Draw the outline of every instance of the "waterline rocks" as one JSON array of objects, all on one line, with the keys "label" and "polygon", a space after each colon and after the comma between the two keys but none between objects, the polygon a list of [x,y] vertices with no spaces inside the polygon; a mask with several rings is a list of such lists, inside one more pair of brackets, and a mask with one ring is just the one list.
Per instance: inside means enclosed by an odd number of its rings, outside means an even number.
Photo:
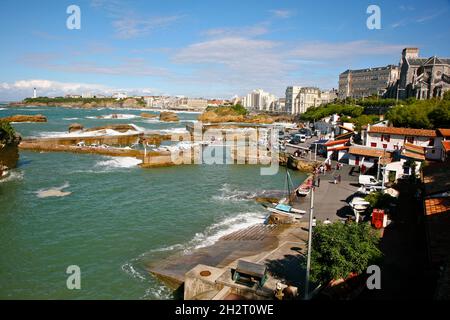
[{"label": "waterline rocks", "polygon": [[84,126],[78,123],[74,123],[70,125],[68,129],[69,133],[78,131],[82,131],[84,128]]},{"label": "waterline rocks", "polygon": [[178,122],[179,120],[179,118],[177,114],[173,112],[161,112],[159,117],[160,121],[171,122]]},{"label": "waterline rocks", "polygon": [[9,122],[4,121],[0,120],[0,166],[6,166],[8,169],[15,168],[19,159],[18,144],[20,143],[21,139],[20,135],[17,134],[14,129]]},{"label": "waterline rocks", "polygon": [[148,118],[150,119],[158,117],[156,114],[145,113],[141,113],[140,116],[143,118]]},{"label": "waterline rocks", "polygon": [[1,118],[0,119],[1,120],[8,122],[12,122],[16,123],[21,122],[47,122],[47,118],[44,116],[39,114],[37,115],[15,115],[7,117]]}]

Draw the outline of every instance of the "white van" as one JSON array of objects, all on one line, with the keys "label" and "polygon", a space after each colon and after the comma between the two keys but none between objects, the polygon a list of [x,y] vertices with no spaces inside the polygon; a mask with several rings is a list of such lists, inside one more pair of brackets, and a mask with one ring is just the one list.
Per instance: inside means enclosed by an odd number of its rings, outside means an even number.
[{"label": "white van", "polygon": [[380,184],[380,181],[379,181],[374,177],[370,175],[360,175],[359,178],[359,184],[362,185],[376,185]]},{"label": "white van", "polygon": [[300,143],[306,142],[306,135],[302,134],[295,134],[295,139],[298,139]]}]

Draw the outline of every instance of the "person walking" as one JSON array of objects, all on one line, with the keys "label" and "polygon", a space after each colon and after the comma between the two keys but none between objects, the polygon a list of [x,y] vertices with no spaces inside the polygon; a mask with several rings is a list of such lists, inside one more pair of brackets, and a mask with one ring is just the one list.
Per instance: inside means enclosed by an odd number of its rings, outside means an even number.
[{"label": "person walking", "polygon": [[326,224],[331,224],[331,222],[328,217],[323,223],[323,224],[328,225]]},{"label": "person walking", "polygon": [[317,180],[317,187],[320,187],[320,177],[318,177]]},{"label": "person walking", "polygon": [[337,178],[339,185],[341,182],[341,174],[338,174]]}]

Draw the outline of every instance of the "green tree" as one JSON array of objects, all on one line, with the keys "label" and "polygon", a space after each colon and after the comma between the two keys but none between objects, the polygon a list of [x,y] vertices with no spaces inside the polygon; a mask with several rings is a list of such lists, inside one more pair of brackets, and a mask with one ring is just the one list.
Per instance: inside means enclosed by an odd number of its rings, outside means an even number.
[{"label": "green tree", "polygon": [[344,224],[340,222],[326,225],[320,223],[315,227],[312,240],[311,269],[311,281],[325,284],[334,279],[346,278],[351,272],[360,273],[364,272],[370,264],[376,264],[382,256],[381,252],[378,248],[379,239],[375,232],[368,223],[358,223],[351,222]]},{"label": "green tree", "polygon": [[382,191],[379,191],[371,193],[365,197],[365,200],[369,202],[371,208],[384,209],[388,208],[390,204],[394,203],[398,200],[397,199],[386,193],[380,192]]},{"label": "green tree", "polygon": [[12,142],[15,136],[15,131],[14,129],[9,122],[1,120],[0,121],[0,142],[3,144],[8,144]]}]

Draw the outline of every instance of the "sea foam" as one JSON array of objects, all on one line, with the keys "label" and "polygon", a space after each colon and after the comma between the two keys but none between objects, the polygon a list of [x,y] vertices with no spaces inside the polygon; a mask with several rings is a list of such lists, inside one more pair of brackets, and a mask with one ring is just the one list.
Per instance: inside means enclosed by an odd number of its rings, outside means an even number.
[{"label": "sea foam", "polygon": [[100,167],[117,168],[129,168],[134,167],[143,162],[142,161],[133,157],[107,157],[107,160],[104,160],[97,162],[96,166]]},{"label": "sea foam", "polygon": [[63,197],[71,194],[71,192],[67,192],[63,191],[62,190],[69,187],[71,185],[67,182],[65,182],[62,186],[58,187],[54,187],[47,189],[41,189],[35,192],[38,198],[57,197]]}]

